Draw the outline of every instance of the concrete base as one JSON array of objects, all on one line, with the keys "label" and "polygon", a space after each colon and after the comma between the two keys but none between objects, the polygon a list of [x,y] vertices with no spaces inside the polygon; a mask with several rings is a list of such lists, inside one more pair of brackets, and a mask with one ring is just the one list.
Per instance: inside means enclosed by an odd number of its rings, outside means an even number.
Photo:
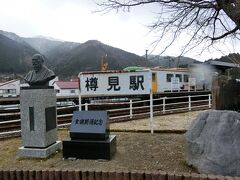
[{"label": "concrete base", "polygon": [[63,141],[63,157],[66,158],[86,159],[105,159],[110,160],[113,155],[115,154],[116,150],[116,135],[110,135],[108,139],[99,141],[100,140],[75,140],[67,139]]},{"label": "concrete base", "polygon": [[29,87],[24,87],[26,88],[21,88],[20,95],[21,122],[21,126],[22,146],[26,147],[39,148],[44,148],[54,143],[58,140],[57,131],[57,125],[56,98],[56,94],[53,88],[51,87],[40,89]]},{"label": "concrete base", "polygon": [[24,147],[20,147],[18,151],[18,156],[20,157],[37,158],[46,158],[57,151],[58,150],[62,149],[62,142],[60,141],[58,141],[53,144],[45,148],[34,148]]}]

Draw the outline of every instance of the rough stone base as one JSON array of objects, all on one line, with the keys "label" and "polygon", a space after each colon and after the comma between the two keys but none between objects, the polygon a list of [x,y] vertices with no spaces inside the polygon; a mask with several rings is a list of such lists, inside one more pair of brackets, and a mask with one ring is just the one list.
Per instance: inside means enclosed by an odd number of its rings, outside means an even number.
[{"label": "rough stone base", "polygon": [[58,150],[62,149],[62,142],[60,141],[58,141],[53,144],[45,148],[34,148],[20,147],[18,151],[18,156],[22,157],[33,158],[46,158],[57,151]]},{"label": "rough stone base", "polygon": [[240,176],[240,124],[240,113],[232,111],[204,111],[206,112],[201,112],[192,124],[185,135],[186,143],[185,151],[186,149],[186,159],[188,164],[193,166],[198,169],[199,173],[220,175],[227,176]]}]

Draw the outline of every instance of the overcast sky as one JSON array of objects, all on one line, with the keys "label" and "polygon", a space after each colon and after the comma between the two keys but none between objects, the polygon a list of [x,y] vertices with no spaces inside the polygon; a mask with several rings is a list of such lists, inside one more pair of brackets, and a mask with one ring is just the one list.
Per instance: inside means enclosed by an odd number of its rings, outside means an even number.
[{"label": "overcast sky", "polygon": [[[1,30],[13,32],[20,36],[27,37],[31,37],[39,35],[47,36],[66,41],[70,41],[83,43],[88,40],[98,40],[106,44],[140,55],[144,55],[146,49],[152,50],[151,44],[158,34],[149,33],[147,25],[151,24],[156,16],[158,6],[143,6],[125,13],[121,12],[117,13],[113,11],[104,15],[101,13],[92,13],[98,8],[93,0],[0,0],[0,28]],[[217,58],[232,52],[239,52],[239,45],[232,46],[226,42],[224,45],[220,43],[221,50],[213,50],[210,52],[205,52],[199,56],[200,48],[184,55],[190,57],[203,61],[212,58]],[[181,49],[181,44],[185,41],[182,37],[178,42],[162,55],[176,56],[180,55]],[[157,54],[161,51],[163,43],[151,53]]]}]

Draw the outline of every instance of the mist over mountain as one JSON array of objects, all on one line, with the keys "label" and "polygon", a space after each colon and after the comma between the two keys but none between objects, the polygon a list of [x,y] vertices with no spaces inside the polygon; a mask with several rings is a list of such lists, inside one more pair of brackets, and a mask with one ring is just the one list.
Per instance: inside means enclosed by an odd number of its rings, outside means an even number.
[{"label": "mist over mountain", "polygon": [[40,37],[35,37],[31,38],[21,38],[26,42],[32,47],[42,54],[45,55],[46,55],[48,51],[52,51],[50,50],[54,48],[63,42],[59,41],[55,41],[47,39]]},{"label": "mist over mountain", "polygon": [[30,46],[25,42],[18,38],[18,36],[12,33],[10,38],[10,36],[2,35],[7,33],[0,31],[0,72],[1,74],[6,73],[23,73],[30,69],[31,63],[31,58],[33,54],[38,53],[35,49]]},{"label": "mist over mountain", "polygon": [[179,67],[188,67],[192,65],[192,64],[201,63],[203,62],[198,61],[198,60],[187,57],[182,56],[178,57],[168,56],[150,55],[148,56],[148,60],[154,64],[154,66],[158,66],[170,68]]},{"label": "mist over mountain", "polygon": [[121,70],[129,66],[135,66],[152,67],[156,66],[167,67],[187,67],[191,64],[200,62],[197,60],[185,57],[157,56],[153,55],[149,55],[147,61],[146,58],[108,45],[96,40],[91,40],[81,43],[62,41],[47,37],[40,36],[31,38],[24,38],[10,32],[0,31],[0,73],[8,72],[25,74],[30,68],[32,55],[36,53],[40,53],[46,57],[46,64],[58,75],[62,78],[78,75],[79,72],[86,71],[100,71],[101,57],[107,55],[108,69],[111,70]]},{"label": "mist over mountain", "polygon": [[[152,67],[151,63],[146,61],[146,59],[135,54],[127,52],[118,48],[115,48],[100,42],[96,40],[90,40],[82,44],[73,42],[58,41],[47,38],[42,37],[26,38],[21,37],[13,33],[9,32],[2,31],[2,37],[6,39],[6,40],[1,39],[2,47],[10,43],[6,41],[10,41],[12,45],[6,46],[8,54],[5,58],[8,59],[13,56],[12,60],[7,63],[1,63],[1,73],[6,71],[2,71],[2,69],[7,69],[9,71],[15,72],[15,64],[17,64],[27,68],[23,68],[20,72],[24,74],[29,67],[31,60],[31,56],[35,53],[40,53],[46,57],[46,64],[52,68],[58,76],[65,77],[74,75],[76,76],[81,71],[95,71],[100,70],[101,57],[107,55],[107,59],[109,70],[120,70],[128,66],[141,66]],[[18,50],[13,50],[13,48],[20,46],[22,47]],[[3,51],[0,56],[4,56]],[[20,50],[22,54],[20,55]]]},{"label": "mist over mountain", "polygon": [[[72,50],[68,57],[57,66],[56,70],[60,73],[60,72],[66,76],[70,74],[70,73],[77,74],[82,71],[95,71],[100,70],[101,57],[107,55],[107,59],[109,70],[121,70],[126,67],[129,66],[144,66],[148,67],[152,65],[152,64],[148,62],[143,58],[139,56],[132,53],[127,52],[117,48],[112,47],[95,40],[90,40],[78,46]],[[71,68],[71,72],[65,71]]]},{"label": "mist over mountain", "polygon": [[71,53],[70,51],[71,51],[81,43],[59,41],[52,38],[41,36],[36,36],[38,37],[28,38],[23,38],[28,44],[34,48],[48,59],[51,67],[54,68],[54,66],[65,60]]},{"label": "mist over mountain", "polygon": [[99,71],[100,69],[101,57],[107,55],[108,66],[110,70],[119,70],[124,68],[128,66],[151,66],[152,64],[148,62],[143,58],[139,56],[108,45],[104,44],[99,41],[95,40],[90,40],[82,44],[73,42],[66,42],[44,39],[38,37],[36,38],[25,38],[26,42],[31,45],[36,49],[48,59],[50,65],[57,74],[64,77],[75,75],[76,76],[79,72],[84,71]]}]

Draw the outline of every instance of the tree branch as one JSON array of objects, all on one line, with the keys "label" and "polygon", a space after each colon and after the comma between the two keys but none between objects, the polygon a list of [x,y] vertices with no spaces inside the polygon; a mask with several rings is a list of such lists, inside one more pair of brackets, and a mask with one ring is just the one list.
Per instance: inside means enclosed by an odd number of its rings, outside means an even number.
[{"label": "tree branch", "polygon": [[191,49],[202,43],[208,42],[211,47],[215,41],[222,40],[228,37],[233,37],[238,41],[240,34],[236,33],[240,31],[240,0],[193,0],[195,1],[189,0],[105,0],[105,2],[97,3],[102,9],[103,7],[102,11],[120,10],[121,9],[124,11],[132,7],[145,5],[148,4],[158,4],[160,8],[159,7],[158,19],[150,26],[151,32],[155,32],[159,33],[158,39],[155,40],[153,44],[155,44],[154,49],[161,41],[165,40],[165,36],[171,33],[172,37],[163,49],[163,52],[172,45],[175,40],[184,32],[188,32],[190,35],[189,40],[184,47],[182,51],[188,51],[187,48]]},{"label": "tree branch", "polygon": [[220,36],[216,37],[211,37],[213,38],[210,37],[212,41],[218,40],[223,38],[229,35],[234,33],[239,30],[239,28],[237,25],[235,28],[225,33]]}]

